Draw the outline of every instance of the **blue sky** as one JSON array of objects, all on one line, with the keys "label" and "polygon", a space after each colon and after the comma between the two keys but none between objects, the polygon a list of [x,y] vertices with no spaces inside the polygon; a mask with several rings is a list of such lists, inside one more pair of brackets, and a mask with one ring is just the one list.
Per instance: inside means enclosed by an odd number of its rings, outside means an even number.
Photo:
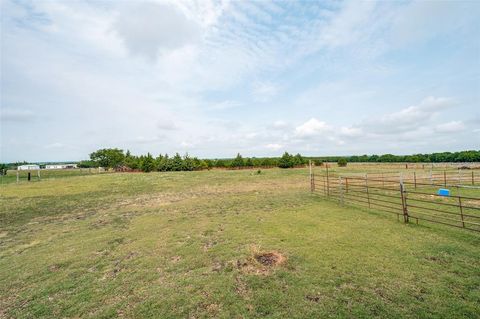
[{"label": "blue sky", "polygon": [[0,161],[55,161],[84,159],[97,148],[118,147],[137,153],[187,153],[201,157],[233,157],[238,151],[246,156],[277,156],[286,151],[308,155],[341,155],[383,153],[408,154],[422,152],[480,149],[480,1],[369,2],[257,1],[17,1],[2,0],[1,5],[1,148]]}]

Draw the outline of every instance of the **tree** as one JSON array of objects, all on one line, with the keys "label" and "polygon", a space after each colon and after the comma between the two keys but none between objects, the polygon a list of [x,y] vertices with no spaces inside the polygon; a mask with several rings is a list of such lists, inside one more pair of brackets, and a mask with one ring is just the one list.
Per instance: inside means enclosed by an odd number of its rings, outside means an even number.
[{"label": "tree", "polygon": [[0,176],[4,176],[7,175],[8,166],[6,164],[0,163]]},{"label": "tree", "polygon": [[292,168],[294,165],[294,161],[292,155],[291,155],[287,152],[285,152],[279,160],[278,162],[278,166],[281,168]]},{"label": "tree", "polygon": [[94,168],[98,167],[98,163],[95,162],[90,160],[83,160],[78,163],[78,167],[81,168]]},{"label": "tree", "polygon": [[101,149],[94,152],[90,154],[90,159],[95,162],[101,167],[114,168],[118,168],[124,164],[125,156],[122,149],[113,148],[115,149]]},{"label": "tree", "polygon": [[170,170],[175,171],[180,171],[184,170],[183,160],[179,154],[180,153],[176,153],[174,157],[169,161],[170,163]]},{"label": "tree", "polygon": [[130,151],[127,150],[125,157],[124,164],[128,167],[135,170],[135,169],[139,169],[141,164],[140,161],[139,157],[131,155]]},{"label": "tree", "polygon": [[245,163],[243,157],[238,153],[235,159],[231,162],[230,166],[233,167],[241,167],[245,166]]},{"label": "tree", "polygon": [[193,171],[195,168],[195,161],[187,154],[186,154],[183,159],[183,166],[182,170],[189,171]]},{"label": "tree", "polygon": [[206,168],[210,170],[213,166],[214,168],[215,162],[213,160],[209,159],[207,159],[203,160],[204,164],[205,162]]},{"label": "tree", "polygon": [[147,153],[147,155],[141,157],[140,166],[142,171],[145,172],[150,172],[154,170],[155,168],[155,163],[154,159],[150,153]]},{"label": "tree", "polygon": [[247,158],[245,161],[245,166],[248,167],[253,167],[254,165],[253,160],[251,158]]},{"label": "tree", "polygon": [[298,153],[293,157],[294,166],[297,166],[302,165],[306,163],[305,159]]},{"label": "tree", "polygon": [[346,167],[347,165],[347,159],[345,158],[339,158],[337,163],[339,167]]}]

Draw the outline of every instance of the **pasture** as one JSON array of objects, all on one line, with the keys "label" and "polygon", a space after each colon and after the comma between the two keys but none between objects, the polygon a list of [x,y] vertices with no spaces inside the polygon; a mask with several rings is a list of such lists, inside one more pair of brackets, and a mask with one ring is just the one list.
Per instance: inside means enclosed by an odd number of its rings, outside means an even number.
[{"label": "pasture", "polygon": [[[100,318],[366,318],[476,318],[480,312],[480,237],[478,233],[432,224],[406,224],[383,212],[339,204],[310,193],[308,168],[292,169],[244,170],[220,170],[189,172],[93,174],[44,179],[40,181],[2,184],[0,190],[0,318],[58,318],[67,317]],[[365,168],[349,165],[343,172],[362,172]],[[392,170],[391,166],[374,170]]]}]

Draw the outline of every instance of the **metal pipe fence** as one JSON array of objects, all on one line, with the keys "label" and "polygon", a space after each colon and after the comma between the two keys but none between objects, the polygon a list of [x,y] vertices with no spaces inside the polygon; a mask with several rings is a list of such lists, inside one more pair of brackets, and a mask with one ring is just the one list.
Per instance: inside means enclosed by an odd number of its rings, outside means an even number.
[{"label": "metal pipe fence", "polygon": [[[370,173],[368,174],[347,176],[332,172],[327,167],[317,176],[314,171],[310,169],[310,184],[312,193],[336,201],[342,205],[354,205],[386,212],[396,215],[399,221],[401,217],[405,223],[415,221],[418,225],[419,221],[430,223],[434,223],[480,232],[480,197],[455,195],[445,196],[438,195],[435,191],[436,187],[457,187],[461,186],[448,184],[448,173],[436,174],[443,178],[443,183],[427,183],[421,182],[423,176],[418,176],[414,171],[413,180],[399,174]],[[475,183],[475,174],[472,175],[471,183]],[[429,181],[433,180],[433,173],[431,179],[429,175]]]}]

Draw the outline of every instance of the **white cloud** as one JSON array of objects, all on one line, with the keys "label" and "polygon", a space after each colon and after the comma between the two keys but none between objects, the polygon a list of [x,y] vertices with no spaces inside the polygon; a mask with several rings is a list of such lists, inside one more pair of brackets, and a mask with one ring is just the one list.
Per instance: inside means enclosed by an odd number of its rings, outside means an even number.
[{"label": "white cloud", "polygon": [[272,128],[276,129],[281,130],[285,129],[289,127],[289,124],[286,122],[282,120],[279,120],[275,121],[272,125],[271,124]]},{"label": "white cloud", "polygon": [[167,119],[162,119],[164,120],[158,120],[156,125],[158,129],[163,130],[175,130],[178,128],[176,124],[172,121]]},{"label": "white cloud", "polygon": [[361,136],[363,135],[363,131],[361,128],[355,127],[341,127],[340,130],[340,134],[347,137],[356,137]]},{"label": "white cloud", "polygon": [[127,6],[119,16],[115,24],[115,29],[127,48],[134,54],[139,54],[153,60],[160,54],[187,46],[195,43],[200,40],[201,34],[201,26],[187,16],[175,6],[167,3],[145,2],[140,2]]},{"label": "white cloud", "polygon": [[257,82],[253,84],[252,93],[254,100],[261,102],[266,102],[270,100],[274,97],[275,97],[278,91],[278,90],[277,86],[272,83],[268,82]]},{"label": "white cloud", "polygon": [[362,123],[363,127],[371,132],[382,134],[390,134],[414,130],[420,127],[428,125],[430,120],[437,114],[450,107],[455,104],[453,100],[449,98],[440,97],[438,98],[430,96],[422,100],[419,104],[415,105],[409,106],[399,111],[383,115],[379,117],[372,117]]},{"label": "white cloud", "polygon": [[213,110],[224,110],[234,108],[236,108],[242,105],[243,104],[238,101],[230,100],[226,100],[221,102],[215,103],[207,107]]},{"label": "white cloud", "polygon": [[331,127],[324,122],[318,120],[314,118],[311,118],[311,119],[300,125],[295,128],[295,135],[299,137],[311,137],[316,136],[329,131],[331,130]]},{"label": "white cloud", "polygon": [[451,121],[449,122],[440,124],[435,126],[435,131],[443,133],[453,133],[457,132],[462,131],[465,129],[465,126],[463,122],[461,121]]},{"label": "white cloud", "polygon": [[274,150],[278,150],[284,148],[284,145],[275,143],[270,143],[272,144],[268,144],[264,146],[268,149]]}]

